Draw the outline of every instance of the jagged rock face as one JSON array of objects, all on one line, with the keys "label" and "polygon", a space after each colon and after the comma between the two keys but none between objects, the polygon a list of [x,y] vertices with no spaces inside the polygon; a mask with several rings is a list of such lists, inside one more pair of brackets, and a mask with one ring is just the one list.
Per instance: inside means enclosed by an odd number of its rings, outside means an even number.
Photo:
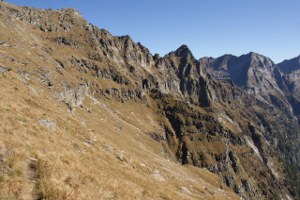
[{"label": "jagged rock face", "polygon": [[92,27],[92,31],[94,38],[92,39],[96,40],[94,46],[99,47],[102,52],[103,56],[108,59],[116,64],[121,65],[127,65],[127,67],[136,67],[137,65],[142,67],[146,70],[151,66],[152,66],[154,62],[152,56],[147,48],[146,48],[139,43],[135,44],[129,36],[113,37],[109,32],[103,29],[101,30],[91,25]]},{"label": "jagged rock face", "polygon": [[[300,99],[300,56],[299,56],[289,60],[286,60],[278,64],[279,69],[283,72],[285,73],[285,80],[287,84],[292,96],[294,99],[290,100],[292,101],[292,105],[297,104],[295,105],[299,105]],[[300,106],[294,106],[294,110],[299,116],[300,112],[298,108]]]},{"label": "jagged rock face", "polygon": [[[265,167],[267,162],[272,159],[267,150],[264,138],[256,128],[252,128],[253,134],[248,128],[238,125],[237,120],[231,115],[229,110],[224,113],[219,113],[218,118],[210,113],[204,113],[192,106],[188,106],[182,102],[171,103],[170,99],[165,99],[162,104],[165,105],[164,112],[172,127],[166,127],[167,138],[171,147],[183,164],[192,164],[198,167],[205,168],[221,176],[225,184],[230,187],[244,199],[260,199],[264,196],[270,196],[274,195],[269,192],[273,189],[280,190],[276,184],[278,180],[274,178],[270,169]],[[244,137],[237,132],[232,131],[236,129],[243,129]],[[230,129],[223,125],[233,123],[229,126],[235,126]],[[260,174],[253,172],[257,169],[261,169]],[[254,180],[261,182],[258,185]],[[267,186],[267,182],[273,185]],[[218,112],[216,109],[214,112]],[[250,180],[248,177],[252,177]]]},{"label": "jagged rock face", "polygon": [[294,71],[289,74],[288,75],[288,80],[291,85],[291,91],[296,99],[299,101],[300,101],[300,69]]},{"label": "jagged rock face", "polygon": [[291,113],[292,109],[290,104],[287,99],[283,91],[286,87],[281,74],[276,65],[268,58],[258,54],[254,53],[250,53],[239,57],[228,55],[226,55],[216,59],[209,58],[199,59],[202,64],[215,79],[230,79],[237,85],[245,90],[248,94],[253,95],[259,100],[268,103],[286,111]]},{"label": "jagged rock face", "polygon": [[[294,118],[299,115],[299,103],[295,94],[295,91],[298,79],[296,70],[292,73],[283,75],[275,64],[268,58],[254,53],[252,53],[238,57],[237,56],[227,55],[215,59],[211,58],[206,58],[200,59],[200,63],[206,68],[209,74],[216,80],[231,80],[242,89],[250,95],[255,97],[258,101],[253,107],[260,122],[266,130],[261,132],[268,142],[271,142],[281,152],[285,162],[290,163],[291,160],[295,160],[297,164],[299,158],[297,153],[291,155],[286,144],[289,143],[289,145],[294,147],[293,152],[299,152],[299,134],[297,122]],[[298,167],[293,166],[287,171],[291,170],[288,174],[289,177],[296,176],[294,172]],[[268,161],[268,159],[264,158],[264,162],[269,165],[273,161]],[[286,119],[290,119],[289,126],[284,119]],[[276,121],[272,116],[278,116]]]},{"label": "jagged rock face", "polygon": [[228,55],[224,55],[224,56],[214,59],[216,58],[207,58],[209,57],[201,58],[199,61],[203,67],[204,65],[207,71],[214,79],[221,80],[225,80],[230,79],[230,75],[228,71],[229,70],[228,67],[230,60],[236,56]]},{"label": "jagged rock face", "polygon": [[[191,52],[185,44],[175,51],[170,53],[158,61],[157,66],[164,75],[165,73],[164,85],[172,85],[168,90],[174,90],[182,95],[189,101],[194,104],[198,104],[204,106],[209,106],[212,100],[216,99],[214,92],[213,85],[214,85],[203,68],[200,68],[199,62],[195,59]],[[166,73],[167,70],[171,73]],[[171,80],[171,83],[167,83]],[[170,77],[173,76],[174,78]]]},{"label": "jagged rock face", "polygon": [[[298,125],[289,118],[290,114],[283,114],[279,109],[290,111],[290,106],[284,94],[285,84],[278,69],[270,59],[253,53],[239,57],[228,55],[215,59],[211,58],[195,59],[188,47],[184,45],[164,56],[152,55],[147,48],[135,42],[128,36],[115,37],[105,30],[88,23],[73,9],[56,11],[21,8],[4,5],[0,9],[3,22],[0,27],[23,38],[10,48],[22,49],[23,54],[13,57],[8,53],[1,56],[1,66],[7,67],[20,75],[25,83],[37,81],[50,92],[58,102],[63,102],[72,116],[77,108],[85,107],[85,99],[90,97],[97,106],[100,100],[108,102],[113,101],[123,102],[124,107],[130,104],[138,103],[153,110],[161,127],[166,132],[160,137],[158,133],[149,134],[167,146],[181,163],[206,168],[220,177],[224,183],[245,199],[264,199],[287,198],[289,186],[285,186],[285,171],[288,167],[286,163],[292,163],[298,170],[299,153],[297,145],[299,134],[292,134],[293,130],[298,131]],[[289,142],[293,140],[293,147],[289,147]],[[5,46],[5,51],[9,52],[9,46]],[[7,72],[0,67],[0,73]],[[292,152],[294,156],[284,157]],[[29,52],[23,53],[25,47]],[[161,174],[155,173],[156,177]],[[277,151],[277,147],[282,149]]]},{"label": "jagged rock face", "polygon": [[291,104],[293,108],[293,113],[297,116],[299,123],[300,121],[300,108],[299,110],[300,104],[300,69],[298,69],[285,74],[284,75],[284,79],[287,86],[288,90],[286,93],[286,95],[289,99],[290,103]]},{"label": "jagged rock face", "polygon": [[5,9],[2,9],[3,11],[11,16],[14,16],[16,19],[27,22],[33,25],[34,27],[39,29],[45,32],[56,32],[60,30],[68,31],[76,23],[78,19],[82,18],[79,13],[79,12],[73,9],[67,9],[55,11],[47,10],[41,10],[33,9],[28,7],[24,7],[21,9],[17,9],[13,7],[5,7]]},{"label": "jagged rock face", "polygon": [[292,59],[288,60],[284,60],[283,62],[277,64],[277,65],[282,72],[290,74],[288,73],[290,73],[294,71],[296,71],[300,69],[300,56],[296,57]]}]

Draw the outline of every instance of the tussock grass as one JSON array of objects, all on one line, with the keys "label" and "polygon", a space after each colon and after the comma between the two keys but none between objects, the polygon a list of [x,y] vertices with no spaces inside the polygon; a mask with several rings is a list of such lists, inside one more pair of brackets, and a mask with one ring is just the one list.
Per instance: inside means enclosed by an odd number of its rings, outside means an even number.
[{"label": "tussock grass", "polygon": [[[62,72],[63,76],[56,71],[55,64],[55,57],[67,62],[70,55],[80,58],[85,57],[90,47],[86,46],[76,49],[51,43],[52,50],[43,48],[52,42],[57,33],[45,33],[39,37],[41,32],[17,20],[12,22],[9,18],[1,18],[1,39],[8,41],[10,47],[1,46],[0,54],[4,56],[0,58],[1,65],[10,67],[11,71],[0,74],[0,200],[34,200],[38,199],[55,200],[65,199],[70,200],[121,199],[170,199],[174,200],[191,199],[239,199],[234,193],[225,187],[219,191],[221,182],[217,177],[206,170],[178,164],[165,145],[166,150],[162,153],[162,144],[150,138],[147,134],[154,132],[162,135],[164,128],[161,122],[166,119],[158,119],[156,113],[143,103],[135,102],[125,104],[101,97],[97,98],[95,103],[91,96],[86,96],[81,107],[77,107],[75,111],[70,113],[68,107],[54,97],[56,93],[63,91],[61,80],[67,80],[70,86],[76,86],[86,80],[99,84],[103,88],[110,87],[111,82],[96,79],[88,74],[79,73],[78,70],[66,65],[68,73]],[[48,87],[41,79],[39,71],[46,73],[51,73],[55,90]],[[57,129],[53,130],[41,124],[39,120],[50,120],[55,123]],[[152,173],[157,171],[166,180],[161,182],[153,178]],[[190,190],[191,194],[182,193],[180,187],[185,187]],[[88,36],[82,35],[78,40],[84,41]],[[74,28],[79,30],[83,28],[79,23]],[[114,87],[122,87],[114,83]],[[215,191],[214,195],[207,191]],[[62,31],[61,35],[68,34]],[[0,15],[4,14],[0,9]]]},{"label": "tussock grass", "polygon": [[[0,90],[2,94],[9,94],[0,98],[1,123],[0,128],[1,154],[0,171],[0,199],[47,199],[51,200],[62,199],[74,200],[79,199],[210,199],[220,198],[216,195],[212,196],[205,188],[215,191],[220,187],[221,182],[218,178],[207,171],[192,167],[184,167],[171,160],[169,162],[160,151],[161,147],[160,143],[150,138],[145,132],[162,131],[151,110],[141,104],[139,109],[136,109],[138,104],[128,104],[125,109],[117,102],[98,102],[104,106],[93,104],[91,99],[86,98],[84,105],[92,109],[91,113],[85,111],[84,107],[78,109],[71,115],[63,104],[57,104],[54,99],[45,98],[51,95],[45,90],[38,98],[26,85],[20,81],[12,71],[0,77]],[[39,124],[39,119],[51,119],[56,123],[57,129],[53,131]],[[165,182],[158,182],[150,174],[157,170],[164,178]],[[180,188],[184,186],[191,189],[192,194],[187,194],[180,192]],[[226,197],[236,197],[233,193],[224,190]],[[80,121],[83,117],[86,122],[84,126]],[[123,159],[118,158],[117,154],[122,154]],[[16,87],[20,92],[14,93]],[[31,85],[39,90],[39,86]],[[147,123],[151,117],[153,122]],[[145,118],[144,112],[148,112]],[[132,120],[136,118],[140,121]]]}]

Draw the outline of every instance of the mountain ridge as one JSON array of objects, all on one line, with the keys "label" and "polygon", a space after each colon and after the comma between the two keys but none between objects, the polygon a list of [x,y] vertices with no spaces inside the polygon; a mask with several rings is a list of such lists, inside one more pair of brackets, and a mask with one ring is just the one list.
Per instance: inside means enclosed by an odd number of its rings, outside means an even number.
[{"label": "mountain ridge", "polygon": [[[292,174],[298,170],[297,162],[300,158],[299,151],[299,126],[291,116],[288,101],[278,80],[283,79],[281,74],[276,78],[276,67],[270,59],[261,57],[251,53],[241,58],[228,56],[238,60],[238,64],[248,70],[253,68],[255,72],[239,88],[234,80],[215,80],[209,72],[210,62],[195,59],[188,47],[184,45],[164,56],[152,55],[147,48],[135,42],[128,36],[114,37],[106,30],[97,28],[72,11],[62,13],[24,8],[10,6],[1,3],[0,15],[6,18],[1,25],[5,34],[2,38],[10,45],[2,47],[1,66],[8,67],[12,70],[2,74],[3,85],[10,83],[20,90],[35,93],[51,100],[52,104],[47,105],[70,121],[65,126],[57,122],[64,121],[50,110],[46,111],[56,122],[46,116],[40,119],[29,119],[20,114],[19,119],[36,120],[45,128],[59,133],[69,139],[73,137],[76,141],[74,148],[79,148],[82,153],[87,152],[88,156],[99,155],[88,149],[100,148],[101,158],[112,165],[113,169],[103,168],[111,173],[109,177],[115,181],[113,173],[119,174],[122,178],[118,186],[125,186],[138,197],[151,199],[222,199],[231,197],[236,198],[227,187],[244,199],[297,198],[297,182],[292,179]],[[93,180],[83,174],[86,167],[76,162],[82,172],[69,174],[72,180],[62,180],[57,176],[43,179],[43,184],[32,191],[41,197],[56,199],[50,194],[65,195],[70,191],[78,194],[66,199],[84,198],[92,184],[85,191],[80,175],[102,188],[102,193],[109,192],[104,197],[120,198],[123,192],[129,198],[133,197],[123,191],[116,190],[114,185],[108,185],[104,188],[99,186],[100,179]],[[23,155],[22,159],[32,156],[41,163],[30,168],[43,170],[44,163],[54,161],[49,154],[39,150],[34,143],[29,143],[34,155]],[[20,97],[20,105],[33,106],[39,113],[46,109],[32,93],[32,98]],[[194,175],[205,180],[198,188],[187,179],[182,182],[177,180],[186,174]],[[138,170],[129,170],[134,177],[138,177],[139,182],[129,181],[121,174],[129,173],[124,170],[120,172],[118,161],[126,165],[125,169],[133,168]],[[262,73],[256,70],[262,66],[267,69],[266,73],[272,78],[273,82],[256,80]],[[249,86],[266,88],[267,93],[249,94]],[[83,156],[96,173],[104,174],[96,166],[98,161],[92,161]],[[34,141],[38,141],[35,130],[30,126],[26,128],[35,134],[24,134]],[[154,184],[163,187],[165,181],[169,182],[165,196]],[[56,165],[52,166],[67,175],[61,167],[71,168],[68,164]],[[67,149],[74,158],[79,159],[70,144]],[[50,180],[56,180],[64,188],[61,192]],[[220,181],[207,179],[211,172],[217,175]],[[15,150],[6,140],[3,149]],[[73,130],[72,125],[80,130],[81,134],[71,131],[72,135],[66,130]],[[12,131],[2,126],[4,136],[10,138],[7,133]],[[50,141],[60,147],[56,142],[59,138],[57,133]],[[13,116],[13,105],[8,104],[8,113]],[[93,190],[90,194],[100,198],[101,194]],[[1,157],[12,159],[10,155],[0,152]],[[226,72],[226,58],[221,67]],[[9,180],[9,173],[4,173],[5,181]],[[13,124],[11,117],[7,117],[9,124]],[[53,143],[43,142],[46,146],[50,147]],[[145,183],[148,178],[151,182],[148,187]],[[56,152],[59,156],[63,156],[65,152]],[[169,172],[175,171],[178,166],[178,174]],[[15,20],[14,27],[8,26]],[[9,103],[6,97],[2,103]],[[81,139],[86,149],[82,149]],[[91,195],[84,199],[93,199]],[[52,134],[42,129],[47,135]],[[97,140],[102,141],[102,145],[98,144]],[[39,124],[34,128],[40,130]],[[13,165],[13,170],[19,165]]]}]

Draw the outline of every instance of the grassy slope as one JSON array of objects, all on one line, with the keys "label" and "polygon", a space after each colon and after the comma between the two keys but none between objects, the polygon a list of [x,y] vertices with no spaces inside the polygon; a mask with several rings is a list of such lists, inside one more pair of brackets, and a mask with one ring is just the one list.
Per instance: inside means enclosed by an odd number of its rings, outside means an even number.
[{"label": "grassy slope", "polygon": [[[153,124],[145,122],[153,118],[151,111],[141,105],[126,105],[126,110],[111,110],[111,104],[118,108],[118,103],[108,103],[96,101],[88,97],[85,100],[85,105],[89,107],[89,112],[82,108],[77,108],[74,115],[69,113],[66,106],[50,98],[51,94],[38,85],[25,83],[13,72],[8,72],[0,75],[0,91],[1,95],[0,102],[1,121],[0,130],[0,153],[1,157],[0,168],[0,199],[32,199],[38,197],[49,199],[208,199],[234,197],[232,193],[218,189],[221,184],[219,179],[208,171],[188,166],[184,167],[172,161],[167,160],[160,151],[161,147],[158,142],[154,141],[144,134],[142,130],[159,130],[159,126],[153,120]],[[140,120],[139,126],[127,122],[124,116],[129,114],[127,110],[131,110],[130,114]],[[47,119],[56,123],[56,128],[52,129],[45,127],[39,122]],[[187,188],[192,194],[180,192],[181,187]],[[163,177],[164,181],[159,181],[159,174]],[[145,112],[147,117],[142,117]]]},{"label": "grassy slope", "polygon": [[[171,155],[161,152],[162,145],[148,137],[145,133],[162,131],[154,112],[143,104],[135,103],[122,104],[118,102],[95,99],[91,96],[86,97],[81,107],[76,108],[73,113],[69,113],[66,105],[54,98],[54,91],[42,83],[37,72],[50,72],[54,78],[54,84],[61,78],[59,74],[55,73],[55,60],[43,50],[45,40],[37,37],[37,30],[32,29],[15,19],[9,19],[0,11],[1,40],[8,42],[0,46],[0,65],[13,70],[0,75],[0,200],[17,199],[179,199],[239,199],[236,195],[221,184],[219,178],[206,170],[188,166],[182,166],[174,161]],[[73,69],[65,73],[63,78],[71,82],[77,81],[74,77],[79,76]],[[54,46],[53,55],[64,57],[68,49],[62,49]],[[53,128],[42,125],[41,120],[49,120],[54,124]],[[71,53],[80,55],[86,49],[80,49]]]}]

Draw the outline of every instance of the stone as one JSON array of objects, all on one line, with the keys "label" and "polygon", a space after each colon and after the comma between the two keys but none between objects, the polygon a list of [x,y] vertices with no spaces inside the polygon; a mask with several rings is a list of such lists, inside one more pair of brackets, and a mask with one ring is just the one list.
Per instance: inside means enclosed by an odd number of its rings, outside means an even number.
[{"label": "stone", "polygon": [[180,192],[191,195],[192,193],[188,188],[184,187],[180,187]]},{"label": "stone", "polygon": [[43,126],[52,131],[55,131],[57,128],[56,122],[52,121],[54,120],[48,119],[42,119],[38,121],[40,122],[39,123]]},{"label": "stone", "polygon": [[0,73],[3,73],[8,71],[9,70],[5,68],[0,66]]},{"label": "stone", "polygon": [[155,170],[151,175],[156,181],[163,182],[165,181],[165,179],[160,173],[158,170]]},{"label": "stone", "polygon": [[83,101],[85,98],[89,93],[89,88],[88,83],[84,84],[80,84],[79,86],[73,88],[66,84],[62,85],[64,86],[64,91],[60,93],[55,93],[54,96],[60,101],[64,102],[67,106],[70,112],[72,112],[74,111],[76,107],[81,106]]},{"label": "stone", "polygon": [[117,152],[116,154],[116,158],[120,160],[120,161],[124,161],[124,156],[123,152],[119,151],[121,152]]}]

